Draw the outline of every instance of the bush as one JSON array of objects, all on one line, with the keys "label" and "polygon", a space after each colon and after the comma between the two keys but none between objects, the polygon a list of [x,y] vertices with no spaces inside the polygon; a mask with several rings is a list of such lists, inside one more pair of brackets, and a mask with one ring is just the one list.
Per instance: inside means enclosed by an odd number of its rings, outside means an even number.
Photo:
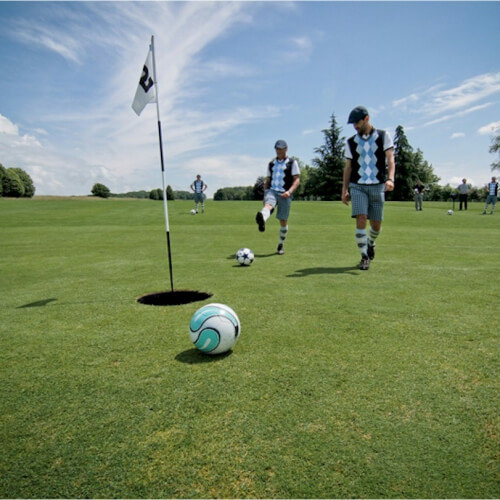
[{"label": "bush", "polygon": [[25,192],[24,184],[18,174],[14,169],[10,168],[6,170],[5,176],[3,179],[3,196],[14,197],[22,197]]},{"label": "bush", "polygon": [[32,198],[35,192],[35,187],[32,179],[29,174],[20,168],[12,168],[11,170],[17,173],[24,187],[24,194],[21,196]]},{"label": "bush", "polygon": [[108,198],[110,196],[110,192],[109,188],[102,184],[98,183],[97,183],[92,187],[91,194],[95,196],[104,198]]}]

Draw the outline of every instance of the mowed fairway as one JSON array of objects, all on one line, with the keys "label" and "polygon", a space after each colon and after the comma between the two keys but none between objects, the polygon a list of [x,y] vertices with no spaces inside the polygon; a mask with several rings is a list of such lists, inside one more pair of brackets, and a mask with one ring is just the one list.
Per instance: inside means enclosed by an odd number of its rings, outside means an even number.
[{"label": "mowed fairway", "polygon": [[[206,214],[190,215],[191,201],[169,202],[175,288],[212,293],[211,299],[179,306],[159,307],[137,304],[138,295],[170,289],[162,203],[148,200],[38,199],[0,201],[0,316],[0,497],[302,497],[377,497],[498,498],[498,370],[500,213],[481,217],[482,204],[471,204],[469,211],[447,216],[448,204],[424,203],[424,212],[415,212],[412,203],[388,203],[375,259],[368,273],[355,269],[359,259],[349,209],[338,202],[293,202],[285,256],[275,255],[279,226],[273,215],[264,234],[258,232],[254,218],[260,202],[207,202]],[[229,355],[214,358],[199,354],[188,339],[189,319],[198,308],[211,302],[226,303],[238,313],[243,335]],[[233,255],[243,245],[255,251],[256,261],[248,268],[238,267]]]}]

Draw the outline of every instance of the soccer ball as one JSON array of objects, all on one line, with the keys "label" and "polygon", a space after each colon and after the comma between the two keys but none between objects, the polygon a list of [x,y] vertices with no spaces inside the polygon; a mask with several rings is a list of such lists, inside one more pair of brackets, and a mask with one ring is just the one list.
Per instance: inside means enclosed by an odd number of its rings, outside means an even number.
[{"label": "soccer ball", "polygon": [[191,215],[197,214],[196,213],[195,209],[191,209],[190,212]]},{"label": "soccer ball", "polygon": [[190,330],[189,334],[192,341],[197,349],[203,352],[211,355],[224,353],[231,349],[238,339],[241,332],[241,327],[239,319],[234,310],[226,305],[217,303],[212,303],[198,309],[192,317],[190,323]]},{"label": "soccer ball", "polygon": [[237,251],[236,255],[236,259],[238,263],[242,266],[249,266],[254,260],[254,255],[253,251],[247,248],[241,248]]},{"label": "soccer ball", "polygon": [[448,216],[449,215],[453,215],[453,209],[452,211],[451,209],[447,211]]}]

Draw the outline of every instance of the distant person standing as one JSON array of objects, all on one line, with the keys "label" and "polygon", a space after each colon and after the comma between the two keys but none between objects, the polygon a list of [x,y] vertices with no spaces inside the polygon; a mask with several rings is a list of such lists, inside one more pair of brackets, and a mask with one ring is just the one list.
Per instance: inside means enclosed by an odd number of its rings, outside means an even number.
[{"label": "distant person standing", "polygon": [[492,206],[490,214],[493,215],[494,211],[496,205],[498,193],[498,182],[496,181],[496,177],[492,177],[491,182],[487,184],[487,191],[488,193],[485,207],[482,213],[483,215],[486,214],[489,205],[491,204]]},{"label": "distant person standing", "polygon": [[[352,110],[347,121],[353,125],[357,134],[347,139],[345,154],[346,160],[343,177],[342,202],[347,205],[352,199],[352,217],[356,219],[355,239],[361,255],[359,270],[369,270],[370,262],[375,256],[375,239],[380,235],[383,216],[383,211],[385,199],[385,191],[392,191],[394,187],[395,164],[394,157],[394,146],[391,136],[386,131],[377,129],[371,125],[368,110],[361,105]],[[366,228],[368,218],[370,222],[370,229],[368,235]]]},{"label": "distant person standing", "polygon": [[200,203],[202,212],[204,214],[204,201],[205,197],[204,192],[208,187],[201,178],[201,176],[197,174],[196,180],[192,183],[190,187],[192,191],[194,191],[195,212],[198,213],[198,207]]},{"label": "distant person standing", "polygon": [[288,230],[288,220],[294,192],[300,184],[300,170],[296,160],[287,156],[287,151],[288,147],[286,141],[282,140],[278,140],[275,144],[276,157],[268,164],[266,179],[264,185],[264,206],[256,215],[256,220],[259,231],[265,232],[265,225],[273,210],[277,207],[276,218],[280,221],[279,240],[277,252],[280,255],[284,254],[284,242],[287,236]]},{"label": "distant person standing", "polygon": [[467,181],[464,177],[464,179],[462,179],[462,184],[459,185],[457,189],[459,193],[459,209],[461,212],[463,206],[465,211],[466,209],[467,211],[468,194],[470,189],[470,185],[466,183],[468,182]]},{"label": "distant person standing", "polygon": [[422,211],[423,201],[423,194],[425,190],[425,186],[423,184],[419,179],[414,187],[414,193],[415,209],[418,211]]}]

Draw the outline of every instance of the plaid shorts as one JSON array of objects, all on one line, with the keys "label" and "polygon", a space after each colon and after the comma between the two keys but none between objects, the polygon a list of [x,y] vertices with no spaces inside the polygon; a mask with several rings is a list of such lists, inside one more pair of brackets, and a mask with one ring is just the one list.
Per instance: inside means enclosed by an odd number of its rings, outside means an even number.
[{"label": "plaid shorts", "polygon": [[286,198],[281,197],[281,193],[271,189],[265,191],[264,203],[272,206],[273,208],[277,206],[278,208],[276,215],[276,218],[280,220],[288,220],[289,216],[292,199],[292,197]]},{"label": "plaid shorts", "polygon": [[349,185],[352,205],[352,216],[353,218],[359,215],[367,215],[368,219],[376,221],[383,221],[383,211],[385,199],[385,184],[363,185],[351,183]]}]

